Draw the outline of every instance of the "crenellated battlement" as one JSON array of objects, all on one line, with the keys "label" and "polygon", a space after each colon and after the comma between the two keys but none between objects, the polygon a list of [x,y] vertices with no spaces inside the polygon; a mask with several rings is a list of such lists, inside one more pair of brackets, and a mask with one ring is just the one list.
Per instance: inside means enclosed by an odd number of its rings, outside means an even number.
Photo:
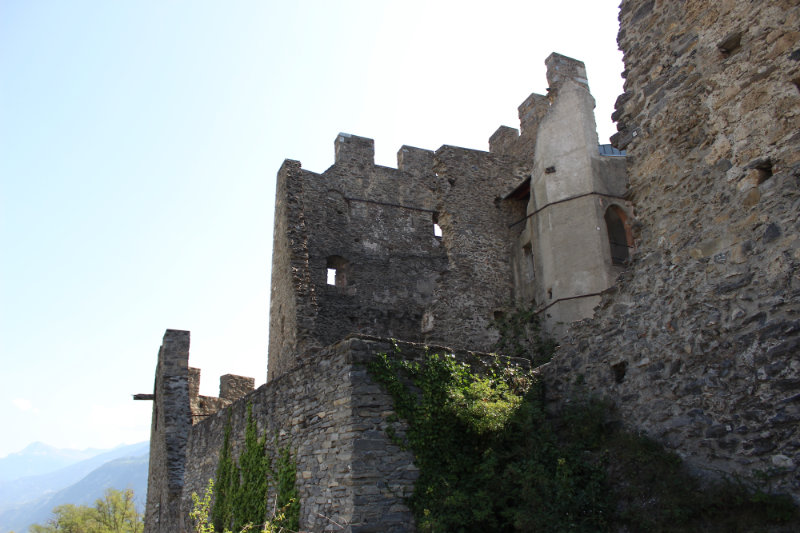
[{"label": "crenellated battlement", "polygon": [[557,53],[553,53],[544,60],[547,67],[547,79],[549,86],[549,93],[556,91],[568,80],[570,80],[584,86],[588,89],[588,80],[585,65],[583,62]]},{"label": "crenellated battlement", "polygon": [[335,164],[340,165],[351,165],[374,166],[374,160],[375,152],[373,139],[358,136],[345,133],[339,133],[335,140]]},{"label": "crenellated battlement", "polygon": [[434,151],[403,145],[397,153],[397,162],[398,170],[404,172],[420,174],[428,172],[432,169],[435,155]]}]

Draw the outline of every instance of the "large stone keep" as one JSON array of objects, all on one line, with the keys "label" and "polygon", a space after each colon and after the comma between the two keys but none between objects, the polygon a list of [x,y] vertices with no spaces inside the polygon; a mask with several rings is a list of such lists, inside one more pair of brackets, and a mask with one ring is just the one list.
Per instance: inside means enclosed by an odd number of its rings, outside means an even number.
[{"label": "large stone keep", "polygon": [[800,7],[794,2],[623,0],[619,41],[625,55],[625,92],[617,101],[615,146],[598,144],[585,65],[555,53],[547,58],[548,95],[533,94],[519,107],[520,129],[502,126],[490,137],[488,152],[447,146],[431,151],[405,146],[399,150],[397,169],[374,165],[373,140],[346,134],[335,137],[335,163],[321,175],[305,170],[298,161],[286,160],[278,174],[272,269],[268,382],[254,391],[248,378],[223,376],[219,399],[197,395],[199,371],[188,368],[189,332],[167,331],[159,356],[154,394],[154,404],[146,532],[185,532],[191,492],[201,491],[215,470],[226,420],[231,420],[235,454],[242,443],[248,402],[260,428],[297,450],[302,530],[411,531],[414,522],[402,499],[412,491],[416,473],[412,455],[393,446],[384,433],[392,408],[390,398],[372,381],[363,364],[377,352],[392,348],[388,338],[402,339],[405,353],[420,354],[425,343],[453,350],[491,351],[497,336],[491,320],[518,307],[533,308],[562,344],[553,361],[540,369],[552,403],[568,402],[574,394],[605,396],[617,405],[625,423],[671,447],[698,471],[773,472],[775,486],[800,498],[800,318],[800,134]]}]

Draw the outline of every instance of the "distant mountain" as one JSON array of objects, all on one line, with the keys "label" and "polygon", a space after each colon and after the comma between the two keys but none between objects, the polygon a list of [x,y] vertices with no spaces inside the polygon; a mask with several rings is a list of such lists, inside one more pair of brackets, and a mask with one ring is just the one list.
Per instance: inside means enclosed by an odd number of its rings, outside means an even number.
[{"label": "distant mountain", "polygon": [[35,442],[18,452],[12,453],[0,460],[0,481],[5,481],[52,472],[78,462],[95,456],[106,451],[95,449],[78,450],[66,449],[59,449],[40,442]]},{"label": "distant mountain", "polygon": [[45,523],[50,517],[54,507],[68,503],[78,505],[93,505],[97,499],[102,498],[104,491],[108,488],[122,489],[130,488],[134,490],[137,506],[140,512],[143,511],[146,493],[149,454],[146,453],[135,457],[118,458],[110,461],[93,470],[79,481],[54,493],[48,494],[35,500],[0,512],[0,533],[12,531],[23,533],[33,523]]},{"label": "distant mountain", "polygon": [[55,471],[44,474],[20,478],[12,481],[0,481],[0,512],[15,506],[38,499],[45,495],[56,492],[77,482],[105,463],[123,457],[133,457],[148,453],[149,447],[149,441],[135,444],[119,446],[109,451],[99,451],[93,456]]}]

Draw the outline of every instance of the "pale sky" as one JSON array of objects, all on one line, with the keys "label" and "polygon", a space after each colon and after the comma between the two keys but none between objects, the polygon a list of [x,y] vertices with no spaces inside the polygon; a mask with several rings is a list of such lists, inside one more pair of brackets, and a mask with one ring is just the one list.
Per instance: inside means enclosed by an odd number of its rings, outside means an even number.
[{"label": "pale sky", "polygon": [[333,142],[339,131],[374,138],[377,163],[396,167],[396,152],[404,144],[433,150],[445,144],[487,150],[489,137],[501,124],[518,128],[517,107],[531,92],[546,92],[544,59],[553,51],[585,61],[594,98],[601,144],[616,130],[609,119],[616,97],[622,92],[621,55],[616,46],[618,0],[502,1],[208,1],[0,0],[0,376],[0,458],[37,440],[59,447],[110,447],[149,439],[151,403],[131,401],[132,393],[151,393],[158,348],[165,328],[192,330],[191,365],[203,369],[202,394],[217,395],[219,374],[232,373],[255,377],[258,386],[266,377],[270,265],[276,172],[285,158],[301,160],[304,168],[320,173],[333,163]]}]

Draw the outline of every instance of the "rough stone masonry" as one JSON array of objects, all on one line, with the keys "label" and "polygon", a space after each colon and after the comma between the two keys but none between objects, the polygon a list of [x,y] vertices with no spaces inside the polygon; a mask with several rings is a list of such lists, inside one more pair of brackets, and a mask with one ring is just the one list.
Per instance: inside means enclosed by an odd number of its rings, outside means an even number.
[{"label": "rough stone masonry", "polygon": [[247,402],[252,404],[259,427],[297,449],[303,531],[413,531],[413,521],[402,497],[414,489],[413,457],[390,444],[383,430],[393,409],[389,397],[367,376],[362,363],[389,346],[388,336],[405,340],[408,353],[419,353],[424,342],[465,350],[489,351],[497,337],[491,320],[520,306],[534,308],[562,344],[554,360],[540,369],[554,405],[588,393],[611,399],[628,428],[647,433],[680,454],[698,472],[767,473],[776,487],[800,499],[800,275],[800,145],[800,7],[797,2],[623,0],[619,41],[625,60],[625,93],[617,100],[615,148],[598,145],[586,70],[581,62],[554,53],[547,60],[548,95],[531,95],[520,107],[520,130],[503,126],[491,136],[489,152],[446,146],[434,151],[402,146],[396,169],[374,165],[372,140],[342,133],[335,138],[335,164],[320,175],[304,170],[299,162],[287,160],[279,171],[274,229],[268,382],[254,392],[248,379],[228,375],[217,399],[197,395],[198,372],[188,367],[189,332],[166,331],[156,372],[146,532],[186,531],[189,496],[213,476],[226,420],[232,420],[234,448],[241,444]]},{"label": "rough stone masonry", "polygon": [[[617,147],[628,150],[629,196],[636,211],[636,254],[630,267],[603,299],[593,318],[570,327],[557,358],[543,371],[555,400],[586,390],[613,399],[628,426],[649,434],[678,453],[701,472],[768,473],[775,487],[800,498],[800,222],[800,9],[796,1],[753,2],[721,1],[662,2],[650,0],[622,2],[619,43],[625,54],[625,92],[617,100]],[[578,376],[586,385],[575,386]]]}]

